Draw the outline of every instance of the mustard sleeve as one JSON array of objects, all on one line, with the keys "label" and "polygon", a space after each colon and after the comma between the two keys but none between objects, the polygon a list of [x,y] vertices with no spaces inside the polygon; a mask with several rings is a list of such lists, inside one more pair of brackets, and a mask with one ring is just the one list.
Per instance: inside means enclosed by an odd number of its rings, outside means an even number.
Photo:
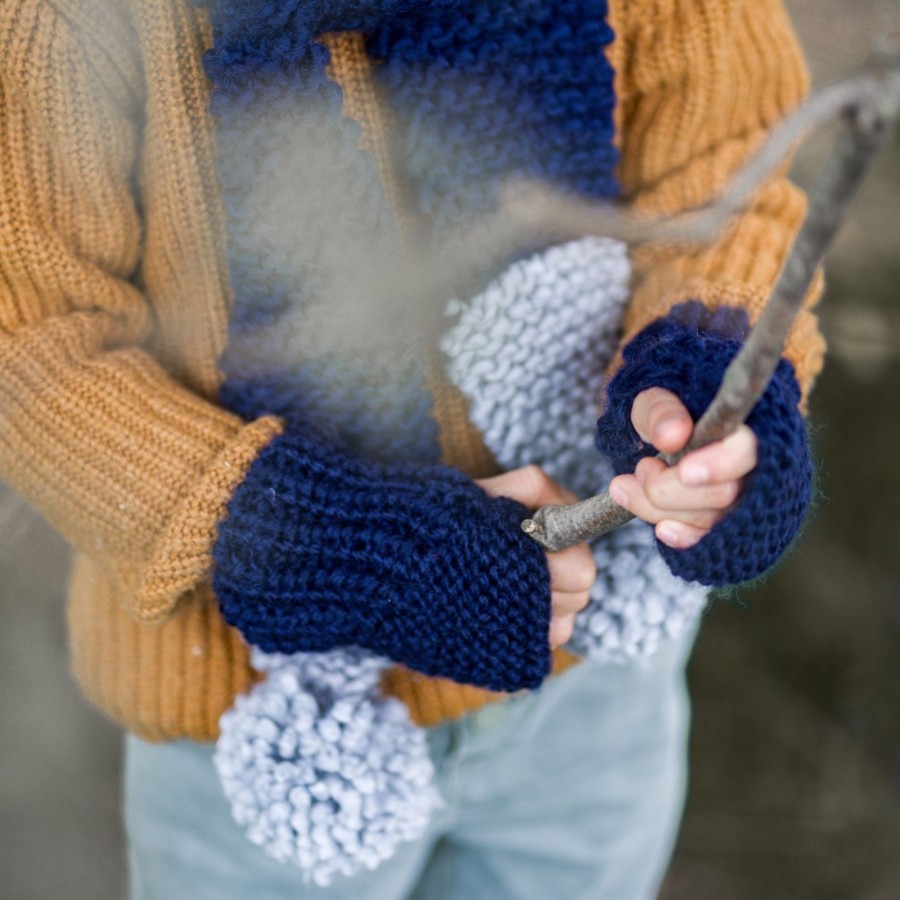
[{"label": "mustard sleeve", "polygon": [[146,348],[154,335],[153,304],[139,288],[143,222],[133,188],[139,137],[139,116],[130,114],[104,82],[90,58],[94,45],[44,2],[25,0],[0,17],[0,476],[36,507],[74,546],[104,568],[133,599],[133,611],[146,620],[161,617],[209,570],[216,525],[233,491],[260,450],[281,430],[279,420],[267,418],[248,424],[178,383]]},{"label": "mustard sleeve", "polygon": [[[616,72],[618,129],[621,157],[619,171],[623,202],[643,213],[666,216],[703,205],[721,194],[738,168],[758,149],[769,129],[804,100],[808,90],[808,74],[800,46],[780,0],[610,0],[610,21],[617,35],[610,52]],[[750,204],[711,245],[648,244],[633,250],[633,294],[626,317],[623,345],[647,325],[684,300],[699,300],[711,310],[725,305],[743,307],[753,323],[767,301],[807,208],[805,196],[783,173],[786,166],[755,193]],[[805,398],[822,366],[824,345],[812,308],[822,292],[822,278],[818,274],[789,336],[784,355],[793,365]]]}]

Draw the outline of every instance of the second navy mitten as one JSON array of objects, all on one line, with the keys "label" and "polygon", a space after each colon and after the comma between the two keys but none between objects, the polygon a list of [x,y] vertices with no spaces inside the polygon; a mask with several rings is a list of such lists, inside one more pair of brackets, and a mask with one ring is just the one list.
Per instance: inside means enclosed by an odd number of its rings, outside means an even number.
[{"label": "second navy mitten", "polygon": [[[803,417],[799,411],[800,391],[791,363],[782,359],[767,390],[746,421],[758,439],[758,465],[746,478],[744,490],[735,505],[695,546],[677,550],[657,541],[658,549],[673,573],[687,580],[717,587],[741,583],[759,577],[777,561],[802,526],[811,498],[812,466]],[[670,315],[646,327],[623,350],[623,364],[607,386],[605,412],[598,422],[597,447],[611,459],[618,474],[633,472],[640,458],[657,453],[656,449],[642,441],[631,424],[631,407],[638,394],[651,387],[661,387],[677,394],[696,421],[714,398],[726,368],[740,348],[747,329],[746,316],[742,310],[724,309],[710,315],[697,302],[676,307]]]}]

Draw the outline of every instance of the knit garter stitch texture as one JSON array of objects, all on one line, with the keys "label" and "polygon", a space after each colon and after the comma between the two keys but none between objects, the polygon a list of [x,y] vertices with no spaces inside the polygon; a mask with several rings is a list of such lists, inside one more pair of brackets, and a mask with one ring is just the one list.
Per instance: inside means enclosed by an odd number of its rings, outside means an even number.
[{"label": "knit garter stitch texture", "polygon": [[404,162],[417,189],[418,206],[438,230],[465,222],[473,213],[489,209],[494,199],[492,187],[510,176],[529,176],[594,199],[611,199],[619,192],[614,170],[619,157],[613,143],[614,73],[602,50],[614,37],[606,20],[607,0],[555,0],[494,3],[470,0],[451,4],[418,3],[407,14],[387,18],[367,36],[370,56],[382,62],[376,72],[399,118]]},{"label": "knit garter stitch texture", "polygon": [[312,436],[291,431],[276,439],[253,464],[249,476],[232,497],[217,545],[214,585],[224,616],[240,629],[249,642],[268,652],[322,651],[350,644],[365,647],[420,671],[501,691],[537,687],[550,671],[548,571],[543,551],[522,535],[518,527],[526,509],[508,498],[491,498],[462,473],[449,467],[370,463],[330,451]]},{"label": "knit garter stitch texture", "polygon": [[[598,387],[617,347],[619,327],[628,292],[630,269],[626,246],[615,240],[589,238],[556,247],[515,263],[469,303],[453,303],[447,311],[457,319],[441,340],[449,375],[469,401],[470,417],[504,469],[535,463],[582,498],[605,490],[614,473],[610,461],[595,450],[592,430],[585,425],[595,417]],[[693,626],[705,605],[706,589],[673,576],[655,547],[651,529],[636,521],[595,541],[592,548],[598,572],[589,606],[576,617],[576,627],[568,648],[581,656],[615,662],[651,655],[663,641],[679,637]]]},{"label": "knit garter stitch texture", "polygon": [[[782,359],[767,390],[746,421],[758,438],[758,464],[748,477],[742,496],[727,515],[692,548],[677,550],[657,541],[659,551],[675,575],[711,586],[733,585],[757,578],[774,565],[799,531],[811,499],[812,467],[804,420],[798,409],[800,390],[791,364]],[[624,348],[624,363],[607,388],[607,407],[598,424],[597,447],[611,459],[617,473],[632,472],[640,459],[657,451],[640,439],[630,422],[631,405],[639,392],[651,387],[663,387],[677,394],[695,419],[708,407],[732,358],[736,355],[749,328],[745,310],[722,308],[712,315],[697,301],[676,306],[669,315],[644,329]]]},{"label": "knit garter stitch texture", "polygon": [[[428,312],[399,302],[387,273],[402,263],[398,231],[371,158],[359,150],[360,128],[341,116],[341,92],[326,76],[328,52],[315,36],[333,30],[362,29],[386,54],[383,73],[402,123],[418,136],[405,148],[420,204],[438,227],[479,206],[506,174],[540,174],[597,196],[614,194],[611,74],[600,45],[611,38],[599,8],[585,13],[580,4],[519,2],[493,8],[479,3],[377,4],[237,0],[213,4],[214,47],[204,62],[214,88],[211,105],[217,124],[218,168],[228,216],[229,262],[234,299],[220,400],[247,420],[270,412],[283,417],[287,430],[258,457],[229,504],[214,550],[214,586],[224,617],[258,648],[287,654],[295,675],[256,688],[224,724],[217,764],[237,818],[276,858],[291,858],[320,883],[383,858],[422,827],[422,804],[398,781],[377,788],[393,825],[379,824],[374,856],[364,823],[354,818],[354,790],[331,799],[313,836],[291,734],[336,738],[322,673],[351,670],[361,646],[422,671],[501,690],[536,687],[549,671],[549,578],[544,553],[517,529],[525,509],[510,500],[489,498],[462,473],[436,464],[439,449],[424,378]],[[416,743],[404,713],[386,717],[405,736],[391,739]],[[450,139],[451,122],[471,112],[468,131]],[[522,128],[546,135],[523,154]],[[583,67],[575,34],[580,34],[596,65]],[[400,71],[419,94],[389,88]],[[349,749],[340,762],[354,772],[360,754]],[[594,159],[597,181],[589,186],[585,166]],[[412,30],[405,36],[389,29],[401,19]],[[591,103],[574,97],[595,83]],[[501,98],[515,96],[515,116]],[[452,41],[435,40],[445,28]],[[315,711],[303,695],[318,698]],[[490,77],[488,92],[477,81]]]},{"label": "knit garter stitch texture", "polygon": [[[284,418],[287,430],[262,452],[233,496],[216,543],[214,585],[224,617],[260,650],[271,677],[225,718],[217,762],[237,819],[277,858],[294,860],[318,883],[387,858],[396,843],[419,834],[436,800],[428,790],[427,753],[403,710],[379,703],[373,675],[391,659],[423,672],[500,690],[536,687],[548,673],[549,577],[543,552],[517,531],[525,510],[510,500],[489,498],[464,475],[438,464],[439,448],[425,376],[425,351],[434,334],[429,302],[411,305],[388,275],[405,258],[374,160],[360,150],[360,128],[341,114],[342,91],[326,77],[328,50],[315,38],[330,31],[361,30],[400,128],[396,137],[414,201],[437,246],[448,229],[464,228],[493,206],[496,188],[511,176],[530,176],[598,200],[616,196],[612,73],[602,49],[612,38],[604,3],[364,2],[222,1],[212,7],[216,43],[208,56],[235,304],[224,358],[222,403],[248,419],[272,412]],[[584,425],[612,350],[629,279],[625,249],[614,242],[582,241],[516,261],[468,304],[455,304],[456,321],[442,340],[450,375],[470,402],[472,418],[503,467],[538,462],[568,486],[586,495],[602,488],[612,475],[608,462],[593,455]],[[650,530],[637,523],[596,543],[599,576],[589,609],[579,617],[573,647],[608,660],[646,655],[690,626],[704,605],[703,589],[671,577],[664,564],[687,581],[720,584],[752,578],[776,559],[799,526],[809,498],[809,467],[795,383],[785,362],[750,421],[760,440],[760,464],[736,509],[691,551],[654,551]],[[643,331],[626,349],[625,364],[610,386],[598,441],[617,471],[630,470],[647,448],[634,446],[629,406],[641,388],[658,385],[677,391],[695,416],[703,410],[736,346],[692,307]],[[415,778],[389,778],[362,748],[377,748],[376,732],[411,750],[403,764]],[[352,705],[373,730],[364,738],[346,716]],[[794,472],[786,497],[776,494],[781,471]],[[363,804],[368,772],[374,777],[373,800]]]}]

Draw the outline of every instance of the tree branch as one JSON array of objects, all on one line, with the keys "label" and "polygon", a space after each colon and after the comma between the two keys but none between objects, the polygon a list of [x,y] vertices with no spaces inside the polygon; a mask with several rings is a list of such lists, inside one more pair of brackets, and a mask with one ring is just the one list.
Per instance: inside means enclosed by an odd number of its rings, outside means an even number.
[{"label": "tree branch", "polygon": [[[660,455],[670,466],[687,453],[727,436],[745,420],[767,387],[782,354],[785,341],[819,265],[845,217],[851,199],[880,151],[886,144],[900,114],[900,44],[891,41],[877,55],[871,71],[816,94],[775,130],[760,152],[735,179],[724,198],[704,211],[660,222],[622,222],[622,216],[542,192],[531,208],[530,201],[516,200],[521,218],[529,223],[539,211],[547,216],[561,241],[588,233],[639,235],[639,240],[685,240],[687,234],[713,236],[777,165],[799,135],[841,113],[846,124],[827,163],[810,192],[809,211],[767,305],[742,348],[727,369],[720,388],[709,407],[696,424],[689,444],[677,455]],[[634,517],[604,494],[576,504],[544,507],[522,523],[522,529],[549,550],[560,550],[618,528]]]}]

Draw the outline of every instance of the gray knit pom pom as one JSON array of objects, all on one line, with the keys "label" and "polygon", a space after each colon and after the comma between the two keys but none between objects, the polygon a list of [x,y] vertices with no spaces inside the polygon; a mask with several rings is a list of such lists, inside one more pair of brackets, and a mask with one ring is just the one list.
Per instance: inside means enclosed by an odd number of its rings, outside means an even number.
[{"label": "gray knit pom pom", "polygon": [[[448,312],[457,319],[441,339],[449,376],[468,399],[471,418],[501,466],[509,470],[534,462],[579,496],[585,497],[605,490],[614,473],[611,463],[594,448],[596,405],[606,368],[616,351],[631,269],[625,244],[611,239],[588,238],[558,246],[515,263],[468,303],[452,302]],[[657,550],[651,529],[644,523],[634,522],[595,541],[593,548],[598,574],[589,606],[577,616],[574,634],[567,648],[580,655],[610,662],[650,656],[665,641],[678,638],[694,624],[706,603],[706,589],[672,576]]]},{"label": "gray knit pom pom", "polygon": [[387,661],[360,650],[345,649],[322,653],[286,655],[253,652],[253,667],[268,673],[268,679],[237,699],[234,707],[223,715],[214,761],[235,821],[245,829],[247,837],[275,859],[300,865],[306,880],[326,887],[337,874],[352,875],[363,868],[373,869],[393,855],[399,843],[420,837],[441,801],[433,782],[433,769],[424,731],[413,724],[403,703],[380,695],[379,677]]}]

